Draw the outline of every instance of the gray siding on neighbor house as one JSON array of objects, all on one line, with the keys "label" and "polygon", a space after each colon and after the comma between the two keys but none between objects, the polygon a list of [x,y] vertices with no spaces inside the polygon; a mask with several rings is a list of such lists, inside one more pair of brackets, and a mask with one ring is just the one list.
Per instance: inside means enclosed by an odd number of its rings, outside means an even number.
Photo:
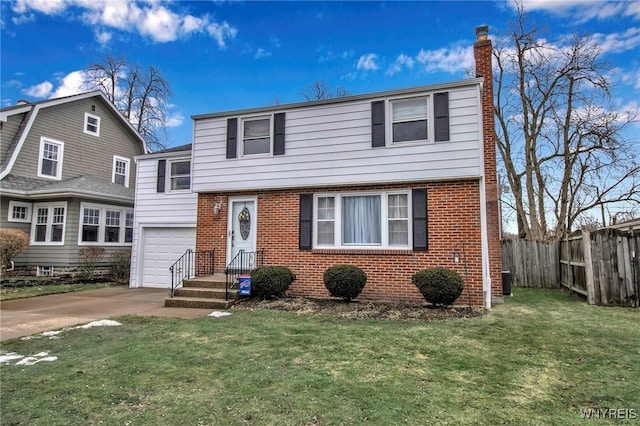
[{"label": "gray siding on neighbor house", "polygon": [[[432,90],[419,88],[414,92],[404,91],[401,97],[432,96],[438,92],[448,92],[450,137],[445,141],[434,141],[432,123],[429,132],[429,142],[391,143],[389,139],[390,120],[387,108],[387,146],[372,147],[372,102],[397,100],[398,94],[376,95],[316,104],[273,107],[273,111],[263,110],[194,117],[193,181],[192,185],[194,192],[248,190],[403,182],[473,178],[480,178],[483,172],[480,85],[477,81],[464,81],[445,87],[436,87]],[[285,155],[241,156],[241,135],[238,134],[238,158],[227,159],[226,154],[228,118],[256,116],[270,116],[275,112],[285,112]]]},{"label": "gray siding on neighbor house", "polygon": [[8,117],[6,122],[1,122],[0,137],[0,164],[4,164],[4,163],[7,158],[7,152],[12,145],[12,142],[15,137],[18,130],[22,121],[26,114],[27,113],[18,114]]},{"label": "gray siding on neighbor house", "polygon": [[[79,249],[90,246],[84,245],[79,247],[78,243],[80,212],[80,206],[82,202],[94,204],[96,202],[77,199],[55,199],[44,203],[53,203],[63,201],[67,201],[67,206],[64,236],[64,245],[30,245],[29,248],[19,255],[14,260],[16,266],[22,266],[26,265],[37,266],[72,267],[82,266],[82,260],[79,254]],[[105,248],[105,255],[101,263],[105,265],[109,263],[109,256],[114,252],[120,250],[131,250],[131,244],[114,246],[100,245]],[[23,230],[30,234],[32,224],[17,223],[11,222],[9,227]],[[2,199],[2,210],[6,220],[8,202]],[[114,203],[113,206],[121,206],[130,208],[132,206]]]},{"label": "gray siding on neighbor house", "polygon": [[[92,175],[110,181],[112,180],[113,166],[113,155],[130,159],[129,187],[135,187],[135,164],[132,157],[143,154],[143,147],[137,141],[133,141],[131,133],[100,97],[92,97],[50,107],[40,109],[16,161],[11,171],[13,175],[37,177],[41,136],[64,143],[64,151],[62,161],[62,180],[84,175]],[[100,133],[98,137],[84,133],[85,112],[100,117]],[[95,105],[95,111],[91,110]]]}]

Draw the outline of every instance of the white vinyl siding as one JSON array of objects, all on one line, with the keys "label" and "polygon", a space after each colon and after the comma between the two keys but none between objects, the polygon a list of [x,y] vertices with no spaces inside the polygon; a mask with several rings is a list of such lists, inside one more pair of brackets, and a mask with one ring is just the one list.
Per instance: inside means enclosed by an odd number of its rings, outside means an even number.
[{"label": "white vinyl siding", "polygon": [[36,245],[64,245],[65,225],[66,219],[67,205],[66,201],[61,203],[37,203],[33,205],[33,214],[31,234],[31,244]]},{"label": "white vinyl siding", "polygon": [[410,200],[410,191],[382,191],[380,192],[354,192],[331,194],[315,194],[314,229],[315,240],[314,247],[321,248],[350,248],[365,249],[390,248],[407,249],[411,248],[411,233],[409,212]]},{"label": "white vinyl siding", "polygon": [[8,211],[8,222],[15,222],[30,223],[32,218],[31,217],[31,211],[32,205],[31,203],[16,201],[10,201]]},{"label": "white vinyl siding", "polygon": [[[229,161],[226,157],[227,117],[196,118],[194,124],[194,145],[192,171],[192,188],[193,192],[254,190],[305,187],[317,187],[412,182],[469,178],[480,178],[482,174],[482,139],[480,99],[480,85],[472,82],[460,87],[446,87],[449,97],[450,139],[445,143],[393,143],[389,140],[386,147],[372,149],[372,101],[386,100],[382,97],[316,105],[302,106],[286,109],[285,136],[286,154],[279,156],[251,156]],[[433,97],[433,91],[418,92],[405,95],[416,97]]]},{"label": "white vinyl siding", "polygon": [[131,238],[127,238],[131,233],[131,225],[133,221],[133,210],[129,208],[105,205],[85,203],[80,203],[80,214],[81,220],[79,225],[78,238],[78,245],[91,245],[126,246],[131,244]]},{"label": "white vinyl siding", "polygon": [[112,182],[129,188],[130,159],[117,156],[113,156],[113,169]]},{"label": "white vinyl siding", "polygon": [[62,164],[64,149],[64,143],[62,142],[42,137],[40,143],[39,160],[37,177],[51,178],[60,180],[62,173]]},{"label": "white vinyl siding", "polygon": [[84,122],[84,133],[98,137],[100,136],[100,117],[87,113],[85,113]]}]

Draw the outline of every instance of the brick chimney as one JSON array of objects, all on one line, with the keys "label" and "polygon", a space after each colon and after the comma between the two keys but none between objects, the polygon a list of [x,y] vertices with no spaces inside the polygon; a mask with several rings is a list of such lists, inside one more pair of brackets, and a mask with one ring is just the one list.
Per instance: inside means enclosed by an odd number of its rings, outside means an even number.
[{"label": "brick chimney", "polygon": [[497,180],[496,153],[496,142],[494,108],[493,80],[492,65],[492,41],[488,38],[489,26],[477,26],[475,30],[476,38],[474,50],[476,77],[484,79],[481,98],[482,111],[484,146],[484,178],[486,203],[489,259],[492,295],[497,296],[502,295],[502,275],[500,235],[499,200]]}]

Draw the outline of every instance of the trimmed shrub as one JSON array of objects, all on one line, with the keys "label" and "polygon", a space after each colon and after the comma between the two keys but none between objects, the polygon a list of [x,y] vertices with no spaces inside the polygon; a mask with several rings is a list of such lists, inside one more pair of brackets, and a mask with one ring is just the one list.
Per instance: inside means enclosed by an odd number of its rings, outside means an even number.
[{"label": "trimmed shrub", "polygon": [[30,243],[29,235],[22,231],[15,229],[2,229],[0,232],[0,271],[8,268],[12,259],[28,247]]},{"label": "trimmed shrub", "polygon": [[416,272],[412,277],[412,283],[417,286],[427,302],[437,305],[448,306],[454,303],[456,299],[460,296],[463,290],[463,278],[455,271],[440,267],[435,268],[426,269]]},{"label": "trimmed shrub", "polygon": [[352,265],[335,265],[326,269],[323,275],[324,285],[328,289],[332,296],[341,298],[348,302],[357,297],[361,292],[366,284],[367,278],[366,273],[359,267]]},{"label": "trimmed shrub", "polygon": [[264,299],[275,297],[284,297],[286,291],[297,277],[287,267],[274,265],[258,267],[251,272],[251,286],[252,294]]},{"label": "trimmed shrub", "polygon": [[110,256],[110,261],[109,270],[111,278],[118,284],[128,284],[129,280],[131,261],[131,250],[119,250],[114,252]]}]

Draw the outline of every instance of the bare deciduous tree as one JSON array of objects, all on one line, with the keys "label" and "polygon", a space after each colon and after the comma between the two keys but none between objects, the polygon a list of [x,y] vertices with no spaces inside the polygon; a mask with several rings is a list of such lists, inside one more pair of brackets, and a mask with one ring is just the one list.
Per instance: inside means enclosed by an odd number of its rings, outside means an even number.
[{"label": "bare deciduous tree", "polygon": [[169,82],[162,76],[159,69],[153,66],[143,69],[137,64],[128,63],[125,56],[118,58],[110,55],[99,57],[99,61],[91,65],[88,70],[89,79],[88,83],[92,89],[100,89],[131,123],[146,141],[151,150],[156,150],[164,148],[163,140],[166,140],[166,131],[168,100],[172,93]]},{"label": "bare deciduous tree", "polygon": [[351,95],[351,92],[342,86],[338,85],[336,87],[335,94],[331,89],[328,83],[325,81],[316,80],[316,81],[309,85],[305,86],[303,90],[300,92],[300,96],[304,98],[307,101],[326,99],[337,97],[343,97]]},{"label": "bare deciduous tree", "polygon": [[609,106],[611,83],[607,78],[609,67],[602,61],[600,49],[591,37],[579,35],[554,43],[544,39],[541,28],[529,26],[524,9],[519,3],[518,18],[511,26],[509,36],[495,46],[494,53],[496,64],[495,82],[496,94],[495,107],[499,152],[510,188],[516,213],[519,234],[522,238],[545,239],[562,236],[583,214],[606,205],[623,202],[640,203],[638,152],[632,141],[625,139],[624,131],[638,116],[632,112],[619,112]]}]

